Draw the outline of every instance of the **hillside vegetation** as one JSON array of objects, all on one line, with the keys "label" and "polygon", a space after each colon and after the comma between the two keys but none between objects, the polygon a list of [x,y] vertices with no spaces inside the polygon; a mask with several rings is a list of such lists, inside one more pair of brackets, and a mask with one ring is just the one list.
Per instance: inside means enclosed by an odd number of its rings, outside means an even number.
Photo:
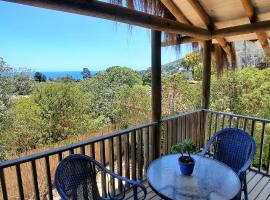
[{"label": "hillside vegetation", "polygon": [[[82,81],[75,81],[68,77],[56,80],[34,79],[26,73],[18,73],[12,76],[7,76],[13,70],[1,58],[0,63],[0,160],[7,160],[27,151],[63,142],[86,133],[98,131],[117,124],[122,129],[137,124],[144,123],[151,120],[151,75],[149,70],[140,73],[126,67],[114,66],[93,76],[86,76]],[[270,118],[270,68],[259,69],[254,67],[245,68],[233,71],[225,70],[222,76],[218,79],[213,66],[211,88],[211,109],[266,118]],[[187,55],[181,60],[163,67],[162,86],[162,116],[167,116],[199,108],[201,103],[201,89],[202,67],[200,52],[194,52]],[[190,82],[189,78],[195,80]],[[191,78],[187,74],[192,74]]]}]

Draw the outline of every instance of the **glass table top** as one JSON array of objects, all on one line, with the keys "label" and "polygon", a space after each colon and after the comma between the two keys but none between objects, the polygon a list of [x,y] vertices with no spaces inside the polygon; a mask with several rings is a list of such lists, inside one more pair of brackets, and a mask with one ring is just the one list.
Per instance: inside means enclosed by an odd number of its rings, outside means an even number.
[{"label": "glass table top", "polygon": [[237,175],[231,168],[224,164],[218,161],[212,159],[197,155],[191,155],[195,160],[195,165],[193,173],[191,176],[182,176],[178,162],[179,154],[173,154],[165,156],[153,161],[150,165],[147,172],[147,178],[150,186],[157,194],[166,199],[178,199],[185,200],[198,199],[205,200],[203,199],[218,200],[225,200],[234,198],[240,190],[240,181]]}]

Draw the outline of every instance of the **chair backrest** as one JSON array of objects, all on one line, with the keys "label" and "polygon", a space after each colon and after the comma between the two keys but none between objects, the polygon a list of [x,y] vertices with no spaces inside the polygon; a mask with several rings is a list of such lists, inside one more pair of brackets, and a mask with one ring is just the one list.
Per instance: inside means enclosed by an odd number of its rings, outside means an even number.
[{"label": "chair backrest", "polygon": [[98,189],[96,181],[96,171],[95,166],[93,163],[93,159],[90,157],[82,155],[75,154],[67,157],[60,162],[56,170],[55,177],[55,184],[56,188],[62,199],[66,200],[67,199],[75,200],[79,199],[90,200],[97,200],[101,199]]},{"label": "chair backrest", "polygon": [[252,161],[256,151],[256,145],[254,140],[249,134],[242,130],[235,128],[227,128],[218,132],[213,136],[209,142],[215,143],[214,144],[214,158],[226,164],[232,168],[232,169],[238,173],[241,168],[249,162],[249,166],[250,165]]}]

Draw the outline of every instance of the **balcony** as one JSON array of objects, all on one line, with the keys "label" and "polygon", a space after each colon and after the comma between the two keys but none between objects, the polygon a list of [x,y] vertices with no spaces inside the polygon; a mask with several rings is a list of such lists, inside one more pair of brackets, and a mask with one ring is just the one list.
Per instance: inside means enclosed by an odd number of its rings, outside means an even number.
[{"label": "balcony", "polygon": [[[154,128],[160,125],[160,155],[168,155],[170,146],[185,139],[191,139],[196,143],[197,147],[202,148],[210,137],[217,131],[223,128],[230,127],[236,127],[245,130],[251,134],[256,141],[257,147],[256,156],[247,176],[249,195],[250,199],[270,199],[270,180],[269,176],[270,154],[270,120],[244,116],[202,109],[162,119],[160,124],[158,122],[154,122],[115,132],[103,136],[92,138],[82,142],[23,157],[13,160],[4,162],[0,164],[1,191],[1,198],[5,199],[58,199],[59,197],[54,187],[53,182],[55,170],[58,162],[68,155],[76,153],[86,154],[93,157],[115,172],[128,178],[142,181],[147,187],[148,194],[146,199],[161,199],[149,188],[145,179],[146,171],[149,165],[154,158]],[[123,192],[123,190],[129,190],[121,182],[111,181],[103,174],[98,175],[98,183],[102,196],[108,189],[108,182],[111,183],[112,192],[116,194]]]}]

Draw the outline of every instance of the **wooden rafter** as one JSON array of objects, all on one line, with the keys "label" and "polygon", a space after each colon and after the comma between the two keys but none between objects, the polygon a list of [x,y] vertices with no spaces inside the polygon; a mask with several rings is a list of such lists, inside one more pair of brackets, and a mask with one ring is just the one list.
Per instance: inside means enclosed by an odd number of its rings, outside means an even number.
[{"label": "wooden rafter", "polygon": [[185,36],[181,37],[178,41],[173,40],[169,40],[161,43],[163,44],[161,44],[163,47],[175,45],[179,45],[187,43],[199,42],[200,44],[204,44],[202,43],[203,41],[204,40],[199,40],[195,38],[187,36]]},{"label": "wooden rafter", "polygon": [[182,34],[198,38],[205,39],[210,39],[211,35],[209,31],[204,29],[187,24],[182,23],[172,20],[145,13],[113,4],[107,3],[101,1],[93,0],[89,1],[81,0],[63,0],[59,1],[53,0],[5,0],[5,1],[17,3],[39,7],[46,8],[68,12],[77,14],[97,17],[130,24],[148,28],[153,30],[164,31],[176,34]]},{"label": "wooden rafter", "polygon": [[171,13],[176,19],[178,21],[182,23],[188,24],[192,24],[191,23],[182,12],[174,3],[172,0],[161,0],[161,1],[163,4]]},{"label": "wooden rafter", "polygon": [[236,26],[225,28],[219,29],[212,31],[212,39],[216,39],[222,37],[226,37],[240,35],[252,33],[257,32],[265,31],[269,31],[270,29],[270,20],[268,20],[266,21],[256,22],[251,24],[247,24]]},{"label": "wooden rafter", "polygon": [[[251,24],[252,23],[257,22],[257,15],[254,8],[249,0],[241,0],[242,4],[249,19]],[[261,45],[263,49],[265,54],[270,61],[270,49],[267,37],[267,35],[262,31],[259,32],[256,32],[257,37],[260,42]]]},{"label": "wooden rafter", "polygon": [[[176,19],[177,21],[185,24],[189,24],[192,25],[192,24],[186,17],[182,12],[174,3],[172,0],[161,0],[161,1],[163,4],[171,13]],[[203,45],[203,43],[198,39],[192,38],[195,41],[193,42],[198,42],[202,47]],[[175,40],[174,45],[178,45],[176,44],[177,40],[176,42]],[[167,46],[169,45],[165,45],[163,46]],[[182,38],[181,41],[183,41]],[[188,37],[190,38],[192,37]]]},{"label": "wooden rafter", "polygon": [[[208,30],[213,31],[215,28],[215,26],[212,20],[208,14],[199,2],[200,1],[194,0],[188,0],[189,3],[195,11],[199,16],[206,26],[207,26]],[[233,54],[234,54],[233,50],[230,45],[224,38],[218,38],[216,39],[218,43],[222,48],[230,57],[234,57]]]}]

